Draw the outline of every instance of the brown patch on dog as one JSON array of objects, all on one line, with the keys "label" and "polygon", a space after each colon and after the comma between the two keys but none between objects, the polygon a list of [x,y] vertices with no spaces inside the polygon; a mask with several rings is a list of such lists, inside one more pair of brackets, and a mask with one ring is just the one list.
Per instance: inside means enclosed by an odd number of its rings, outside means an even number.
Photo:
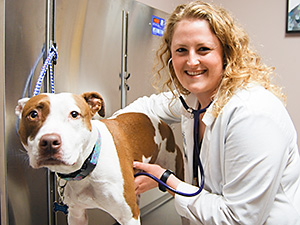
[{"label": "brown patch on dog", "polygon": [[146,115],[139,113],[126,113],[118,116],[114,119],[108,119],[102,120],[105,124],[112,135],[118,154],[120,160],[121,170],[123,175],[124,183],[124,196],[128,204],[131,208],[132,212],[134,218],[137,219],[139,215],[139,209],[136,200],[134,182],[134,178],[133,161],[142,161],[143,156],[148,157],[154,156],[157,157],[158,151],[158,145],[154,142],[155,130],[150,119]]},{"label": "brown patch on dog", "polygon": [[83,121],[83,122],[90,131],[92,130],[91,121],[93,114],[92,115],[91,110],[88,104],[82,96],[73,94],[73,97],[77,106],[79,107],[81,111],[80,113],[82,117]]},{"label": "brown patch on dog", "polygon": [[19,131],[18,131],[20,138],[21,142],[25,145],[27,145],[27,142],[28,138],[33,139],[34,139],[36,135],[40,129],[43,125],[43,124],[50,112],[50,103],[49,99],[47,95],[40,94],[29,99],[27,103],[25,105],[23,110],[22,111],[22,115],[19,126]]},{"label": "brown patch on dog", "polygon": [[184,168],[183,155],[179,147],[179,146],[176,145],[176,172],[175,172],[177,177],[182,180],[184,180]]},{"label": "brown patch on dog", "polygon": [[176,169],[175,173],[178,178],[182,180],[184,180],[184,168],[183,157],[182,153],[180,149],[176,144],[175,140],[174,135],[171,129],[167,124],[162,121],[159,124],[159,130],[161,135],[163,139],[167,139],[166,145],[166,149],[168,152],[172,152],[176,153]]},{"label": "brown patch on dog", "polygon": [[99,115],[103,117],[105,116],[105,109],[104,102],[102,97],[99,93],[95,92],[86,92],[81,95],[75,95],[74,93],[73,97],[75,101],[77,106],[81,109],[81,116],[83,117],[83,121],[86,125],[87,128],[91,131],[92,129],[91,120],[94,115],[98,112]]},{"label": "brown patch on dog", "polygon": [[167,139],[166,148],[168,152],[175,152],[175,141],[173,133],[171,129],[167,124],[162,121],[159,124],[159,130],[161,135],[163,139]]},{"label": "brown patch on dog", "polygon": [[93,117],[97,112],[101,117],[103,117],[105,116],[105,106],[104,101],[102,97],[99,93],[95,92],[86,92],[81,95],[85,100],[88,104],[89,108],[90,106],[90,111]]},{"label": "brown patch on dog", "polygon": [[99,115],[103,117],[105,116],[105,107],[103,99],[99,93],[95,92],[87,92],[80,95],[75,95],[74,93],[73,97],[75,101],[77,106],[81,109],[81,116],[83,117],[83,121],[86,125],[89,130],[91,131],[92,127],[91,126],[91,122],[90,122],[93,116],[98,112]]}]

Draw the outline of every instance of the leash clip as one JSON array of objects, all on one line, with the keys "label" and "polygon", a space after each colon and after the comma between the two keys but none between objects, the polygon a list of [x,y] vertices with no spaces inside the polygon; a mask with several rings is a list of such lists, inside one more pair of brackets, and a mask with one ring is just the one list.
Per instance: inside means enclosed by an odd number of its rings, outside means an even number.
[{"label": "leash clip", "polygon": [[66,216],[68,213],[68,207],[65,203],[64,205],[64,193],[66,185],[67,185],[68,181],[64,181],[66,182],[63,184],[61,184],[61,178],[57,176],[58,177],[57,182],[58,198],[58,202],[55,201],[54,204],[54,209],[53,207],[54,212],[63,212]]},{"label": "leash clip", "polygon": [[51,46],[50,55],[53,51],[54,53],[52,60],[53,65],[56,65],[57,63],[58,55],[57,51],[57,47],[56,43],[53,43],[52,48]]}]

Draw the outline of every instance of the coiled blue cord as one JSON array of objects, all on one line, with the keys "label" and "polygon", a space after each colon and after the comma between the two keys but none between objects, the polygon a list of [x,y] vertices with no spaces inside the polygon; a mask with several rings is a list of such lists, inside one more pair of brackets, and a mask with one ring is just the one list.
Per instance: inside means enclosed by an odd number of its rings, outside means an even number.
[{"label": "coiled blue cord", "polygon": [[[33,96],[39,94],[41,86],[42,81],[45,75],[47,69],[49,66],[50,78],[51,88],[51,92],[54,93],[54,79],[53,75],[52,62],[57,59],[58,56],[57,51],[55,46],[53,45],[50,50],[50,53],[44,63],[41,71],[34,91]],[[31,97],[31,93],[32,81],[34,74],[38,64],[42,58],[45,52],[45,46],[43,46],[42,50],[34,64],[27,78],[23,91],[21,99],[22,98],[28,97],[29,98]],[[17,117],[15,128],[18,134],[19,122],[19,117]],[[26,97],[26,92],[27,92],[27,96]]]},{"label": "coiled blue cord", "polygon": [[[38,65],[38,64],[42,58],[45,52],[45,46],[43,46],[42,50],[34,64],[34,65],[31,70],[28,76],[23,90],[22,97],[23,98],[27,97],[26,96],[30,98],[31,96],[32,78],[33,80],[34,73]],[[27,96],[26,94],[27,91]]]},{"label": "coiled blue cord", "polygon": [[41,85],[43,81],[45,75],[48,67],[49,67],[50,80],[51,86],[51,93],[53,93],[55,92],[54,87],[54,82],[53,73],[52,62],[57,59],[57,51],[55,46],[53,44],[50,50],[50,51],[50,52],[44,63],[41,71],[39,76],[34,90],[33,95],[34,96],[38,95],[40,93]]}]

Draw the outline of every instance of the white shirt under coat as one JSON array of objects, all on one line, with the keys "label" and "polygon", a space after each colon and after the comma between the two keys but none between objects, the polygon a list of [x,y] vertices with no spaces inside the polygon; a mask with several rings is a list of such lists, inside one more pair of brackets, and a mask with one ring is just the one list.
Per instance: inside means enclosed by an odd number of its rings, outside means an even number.
[{"label": "white shirt under coat", "polygon": [[[211,115],[213,103],[208,109],[203,118],[206,127],[203,139],[200,156],[203,165],[205,177],[205,190],[195,197],[185,197],[175,194],[175,208],[180,215],[189,219],[192,224],[245,224],[250,225],[270,224],[274,225],[281,224],[300,224],[300,161],[297,143],[297,135],[290,117],[281,101],[271,93],[260,86],[253,85],[249,88],[238,91],[224,107],[221,114],[216,118]],[[193,119],[184,109],[178,99],[170,105],[171,93],[164,93],[140,98],[121,111],[137,111],[156,115],[169,124],[181,121],[185,155],[185,179],[190,184],[192,180],[193,150]],[[196,191],[197,187],[182,182],[177,188],[177,190],[190,193]],[[197,108],[198,101],[195,96],[191,94],[185,99],[190,107]]]}]

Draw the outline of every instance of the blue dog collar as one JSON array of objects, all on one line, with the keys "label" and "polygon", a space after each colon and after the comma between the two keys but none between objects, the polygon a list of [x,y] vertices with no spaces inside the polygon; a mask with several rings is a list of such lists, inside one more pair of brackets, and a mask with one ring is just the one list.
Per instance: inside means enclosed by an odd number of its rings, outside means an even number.
[{"label": "blue dog collar", "polygon": [[93,170],[96,166],[98,161],[99,156],[101,147],[101,136],[99,130],[98,133],[98,138],[93,150],[89,156],[85,161],[80,169],[74,172],[69,174],[65,174],[57,173],[58,177],[68,181],[73,180],[79,181],[83,179],[89,175]]}]

